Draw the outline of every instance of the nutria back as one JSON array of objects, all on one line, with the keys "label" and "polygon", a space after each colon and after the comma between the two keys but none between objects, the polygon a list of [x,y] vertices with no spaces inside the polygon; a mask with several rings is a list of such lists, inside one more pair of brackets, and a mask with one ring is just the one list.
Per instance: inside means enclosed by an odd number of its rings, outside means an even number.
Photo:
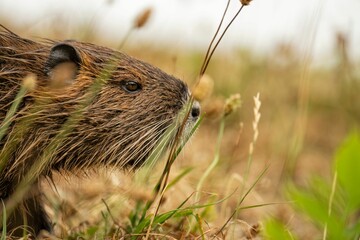
[{"label": "nutria back", "polygon": [[[46,165],[39,169],[38,178],[50,176],[52,171],[65,171],[70,172],[100,167],[134,168],[142,165],[169,127],[176,129],[173,124],[178,114],[189,98],[189,92],[185,83],[149,64],[105,47],[74,41],[57,41],[47,40],[37,42],[23,38],[0,26],[0,122],[2,123],[23,82],[24,78],[33,73],[32,82],[36,77],[35,88],[27,92],[13,118],[5,135],[0,141],[0,172],[0,198],[6,201],[30,168],[41,158],[52,143],[52,140],[64,132],[64,123],[69,125],[59,145],[52,150]],[[40,229],[52,230],[41,206],[38,190],[32,190],[22,206],[29,212],[27,222],[36,235]],[[14,228],[23,222],[17,209],[8,221],[9,228]],[[199,105],[194,104],[186,125],[190,127],[199,116]]]}]

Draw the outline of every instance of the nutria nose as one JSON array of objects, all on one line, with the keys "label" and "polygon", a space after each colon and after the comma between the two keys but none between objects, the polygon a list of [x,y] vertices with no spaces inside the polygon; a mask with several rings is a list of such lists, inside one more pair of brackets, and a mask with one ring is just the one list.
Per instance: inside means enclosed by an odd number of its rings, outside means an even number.
[{"label": "nutria nose", "polygon": [[200,115],[200,106],[199,102],[195,101],[194,101],[192,106],[191,113],[191,117],[195,119],[197,119]]}]

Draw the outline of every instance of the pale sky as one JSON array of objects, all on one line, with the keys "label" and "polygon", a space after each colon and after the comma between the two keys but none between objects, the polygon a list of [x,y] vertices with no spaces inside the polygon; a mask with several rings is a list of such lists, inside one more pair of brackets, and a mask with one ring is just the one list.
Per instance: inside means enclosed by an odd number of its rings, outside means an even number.
[{"label": "pale sky", "polygon": [[[92,21],[96,23],[96,31],[105,37],[120,40],[130,26],[135,16],[146,7],[154,8],[154,13],[147,27],[133,34],[131,39],[134,43],[146,40],[154,43],[165,44],[174,47],[178,46],[195,47],[206,47],[215,31],[226,4],[226,0],[103,0],[31,0],[0,0],[0,14],[8,14],[18,23],[28,27],[29,31],[40,27],[47,22],[61,21],[65,18],[68,25],[74,21],[87,24]],[[231,27],[219,49],[233,50],[236,46],[249,47],[258,52],[265,52],[270,50],[277,44],[281,42],[290,42],[301,50],[311,45],[315,56],[326,59],[331,52],[335,43],[335,33],[340,31],[349,36],[352,57],[360,58],[360,50],[357,46],[360,41],[360,0],[310,0],[306,1],[294,0],[253,0],[249,6],[245,7],[239,17]],[[232,0],[229,11],[229,16],[234,14],[240,5],[238,0]],[[315,39],[312,45],[312,32],[316,32]]]}]

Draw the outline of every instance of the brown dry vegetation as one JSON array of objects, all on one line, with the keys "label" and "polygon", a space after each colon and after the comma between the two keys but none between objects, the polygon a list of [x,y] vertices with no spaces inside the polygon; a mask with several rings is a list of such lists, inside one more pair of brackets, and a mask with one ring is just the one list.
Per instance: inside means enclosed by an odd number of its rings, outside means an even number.
[{"label": "brown dry vegetation", "polygon": [[[194,194],[200,178],[214,157],[221,114],[225,99],[235,93],[241,93],[242,107],[226,118],[224,136],[221,143],[220,161],[207,179],[201,193],[201,203],[215,202],[221,199],[225,200],[205,210],[199,210],[205,235],[216,232],[227,221],[242,195],[259,176],[265,167],[269,166],[268,171],[246,198],[242,206],[273,203],[280,203],[272,205],[247,209],[239,211],[219,238],[226,234],[229,239],[250,239],[257,236],[257,231],[251,228],[259,224],[269,216],[275,216],[296,231],[302,239],[317,238],[319,232],[310,225],[306,225],[290,208],[282,190],[290,179],[299,184],[305,184],[309,177],[314,174],[329,177],[333,153],[348,131],[360,124],[360,101],[359,97],[360,83],[356,62],[351,62],[347,56],[346,36],[340,35],[328,41],[334,41],[334,66],[305,68],[308,63],[303,60],[304,53],[298,52],[294,46],[284,43],[278,45],[271,54],[258,56],[246,49],[234,49],[233,53],[228,55],[217,52],[211,62],[207,72],[214,81],[214,90],[211,96],[202,103],[202,107],[205,119],[176,161],[172,169],[171,179],[175,178],[183,169],[190,167],[194,169],[182,179],[166,193],[164,201],[161,205],[160,212],[176,209],[186,198]],[[49,211],[55,223],[56,235],[64,237],[76,232],[87,231],[94,226],[103,226],[107,221],[110,226],[119,225],[118,231],[123,232],[130,212],[138,202],[148,200],[151,196],[151,192],[161,173],[164,161],[148,171],[148,179],[144,180],[146,174],[139,174],[116,172],[89,173],[87,177],[59,176],[56,181],[57,189],[44,181],[45,193]],[[127,44],[124,51],[136,57],[147,61],[183,79],[191,86],[195,82],[203,57],[203,52],[190,52],[180,49],[161,49],[145,44],[141,46],[134,46]],[[157,233],[180,239],[190,239],[200,235],[198,231],[192,231],[185,237],[192,218],[188,217],[180,221],[172,220],[163,225]],[[254,134],[252,126],[254,102],[253,97],[259,92],[262,105],[260,109],[261,117],[258,127],[259,135],[255,147],[248,179],[245,179],[250,145]],[[18,26],[13,27],[9,19],[0,22],[20,35],[40,36],[61,39],[68,37],[55,30],[28,33]],[[118,42],[101,39],[90,34],[85,40],[116,48]],[[193,195],[187,205],[195,204]],[[310,71],[303,77],[304,68]]]}]

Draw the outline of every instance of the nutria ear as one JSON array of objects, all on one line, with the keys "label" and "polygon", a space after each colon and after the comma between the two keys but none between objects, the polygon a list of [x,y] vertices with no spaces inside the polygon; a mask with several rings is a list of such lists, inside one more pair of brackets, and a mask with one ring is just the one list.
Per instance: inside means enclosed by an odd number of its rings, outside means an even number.
[{"label": "nutria ear", "polygon": [[51,50],[47,61],[45,65],[45,71],[49,78],[49,84],[54,87],[54,86],[59,87],[65,86],[71,84],[75,79],[81,63],[81,59],[79,54],[75,48],[75,47],[67,43],[61,43],[54,46]]}]

